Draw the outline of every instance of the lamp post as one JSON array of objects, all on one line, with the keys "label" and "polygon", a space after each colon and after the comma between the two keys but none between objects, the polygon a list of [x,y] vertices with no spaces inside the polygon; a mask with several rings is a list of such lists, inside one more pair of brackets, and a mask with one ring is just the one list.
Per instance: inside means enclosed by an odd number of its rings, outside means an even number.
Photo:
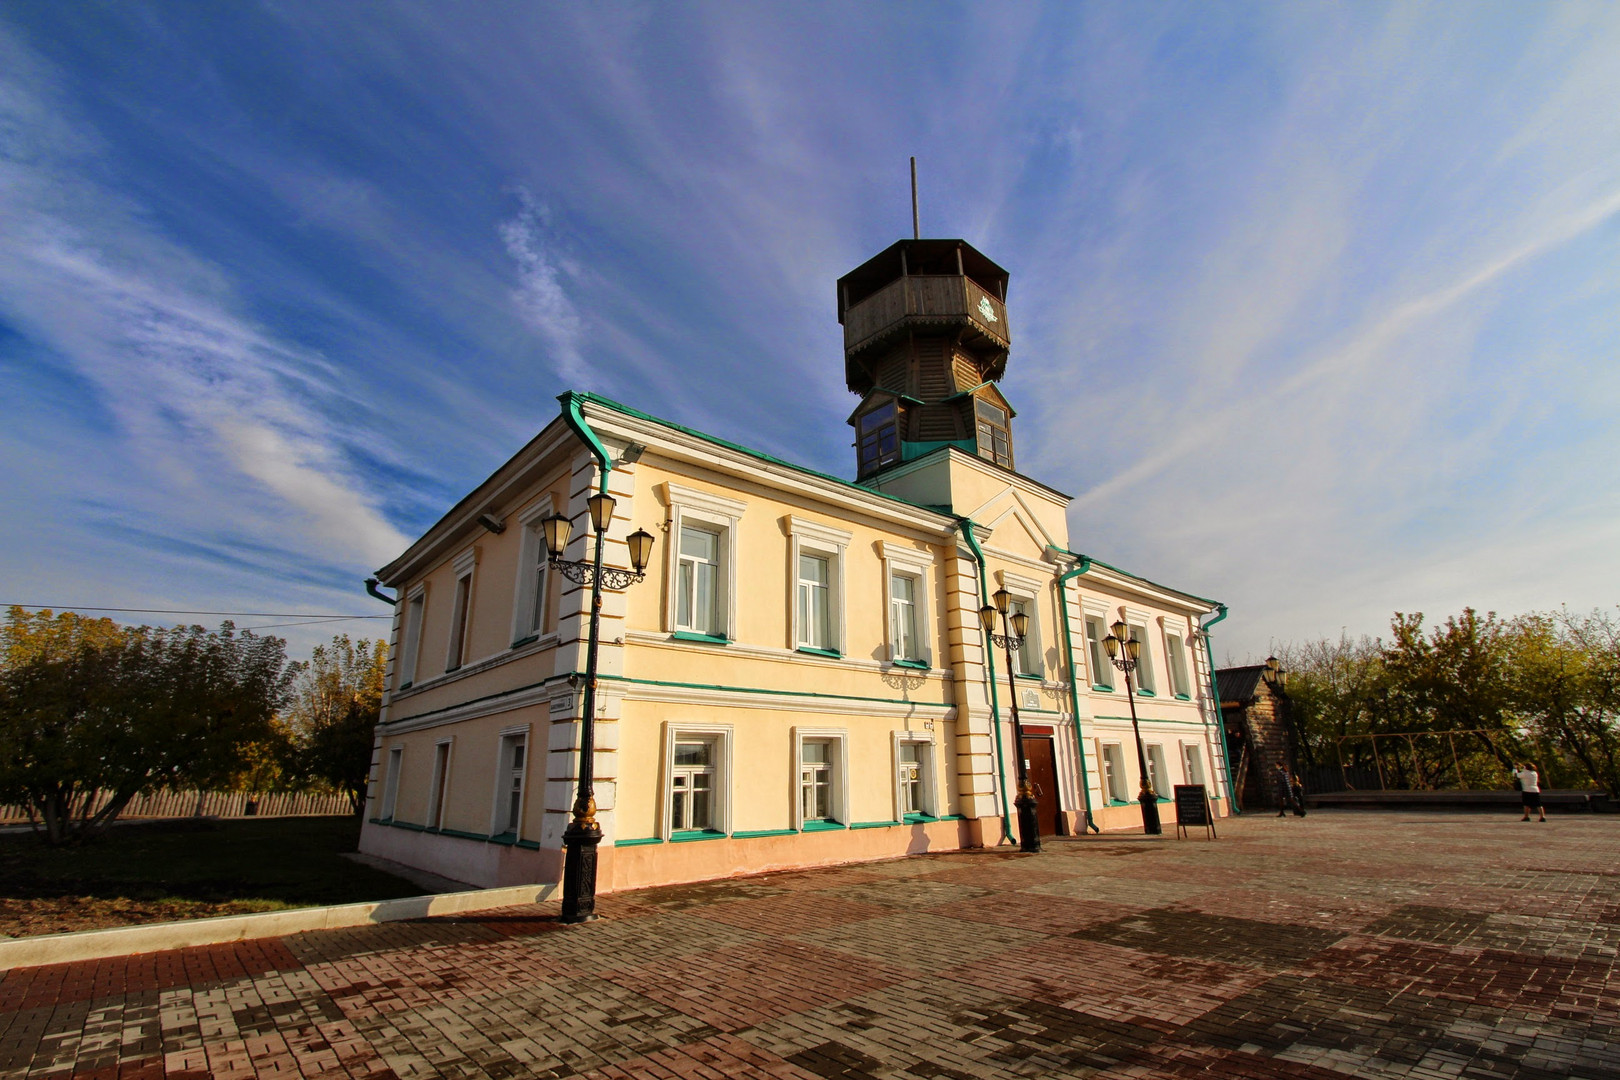
[{"label": "lamp post", "polygon": [[[1015,757],[1018,794],[1014,801],[1017,812],[1021,851],[1035,853],[1041,850],[1037,802],[1027,772],[1012,660],[1012,651],[1022,646],[1028,627],[1028,614],[1019,612],[1008,615],[1012,596],[1004,589],[999,589],[993,594],[994,606],[986,604],[980,611],[981,622],[989,638],[1004,649],[1009,683],[1009,694],[1016,747]],[[998,614],[1004,633],[994,633]],[[993,661],[988,667],[993,681]]]},{"label": "lamp post", "polygon": [[1139,767],[1139,797],[1145,834],[1162,834],[1157,802],[1157,794],[1150,783],[1134,700],[1134,687],[1132,674],[1138,665],[1142,644],[1134,635],[1126,639],[1129,627],[1120,619],[1110,625],[1111,634],[1103,640],[1108,657],[1115,667],[1124,673]]},{"label": "lamp post", "polygon": [[541,521],[551,566],[572,582],[590,587],[591,599],[577,797],[572,808],[573,819],[563,834],[564,851],[562,923],[578,923],[595,919],[597,850],[603,834],[595,819],[594,778],[594,728],[602,586],[618,591],[643,580],[655,538],[640,528],[627,539],[633,571],[603,566],[604,535],[611,522],[616,500],[602,490],[587,499],[595,540],[592,563],[562,559],[572,528],[570,520],[559,513]]}]

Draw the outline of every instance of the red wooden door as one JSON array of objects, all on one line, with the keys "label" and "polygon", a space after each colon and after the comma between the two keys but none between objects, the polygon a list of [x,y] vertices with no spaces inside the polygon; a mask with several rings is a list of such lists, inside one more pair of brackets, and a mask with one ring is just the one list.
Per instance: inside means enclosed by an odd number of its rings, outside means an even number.
[{"label": "red wooden door", "polygon": [[1023,741],[1028,776],[1035,790],[1038,806],[1037,811],[1041,835],[1062,835],[1058,781],[1055,763],[1054,740],[1048,737],[1026,736]]}]

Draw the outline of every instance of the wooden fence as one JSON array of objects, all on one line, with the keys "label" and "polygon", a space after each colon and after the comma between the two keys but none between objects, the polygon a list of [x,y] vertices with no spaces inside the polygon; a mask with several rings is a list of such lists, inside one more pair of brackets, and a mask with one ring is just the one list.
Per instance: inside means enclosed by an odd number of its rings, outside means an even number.
[{"label": "wooden fence", "polygon": [[[121,811],[120,820],[139,818],[180,818],[200,815],[224,818],[335,815],[353,814],[347,795],[303,792],[277,792],[252,794],[245,792],[202,792],[199,806],[199,792],[162,790],[148,795],[138,795]],[[0,824],[26,823],[28,819],[26,808],[0,804]],[[108,795],[99,794],[96,803],[97,809],[105,805]],[[256,802],[256,814],[248,815],[247,809],[250,799]]]}]

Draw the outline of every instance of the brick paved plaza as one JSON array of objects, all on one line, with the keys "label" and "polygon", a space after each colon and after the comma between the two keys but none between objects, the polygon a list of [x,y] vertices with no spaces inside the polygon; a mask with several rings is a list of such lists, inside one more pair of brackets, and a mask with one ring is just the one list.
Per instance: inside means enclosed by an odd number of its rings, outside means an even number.
[{"label": "brick paved plaza", "polygon": [[957,853],[603,897],[601,922],[565,929],[546,906],[11,972],[0,979],[0,1069],[4,1076],[429,1076],[893,1078],[911,1080],[1060,1075],[1120,1077],[1620,1077],[1620,819],[1564,816],[1541,825],[1503,817],[1338,813],[1297,820],[1254,816],[1222,826],[1220,841],[1109,837],[1052,842],[1042,855]]}]

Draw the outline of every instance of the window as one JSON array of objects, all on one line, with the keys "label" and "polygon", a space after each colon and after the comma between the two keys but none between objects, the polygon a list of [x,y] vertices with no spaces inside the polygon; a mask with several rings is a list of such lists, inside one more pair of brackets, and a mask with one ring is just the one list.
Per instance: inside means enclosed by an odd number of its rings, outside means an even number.
[{"label": "window", "polygon": [[495,808],[491,828],[492,834],[517,836],[521,831],[527,755],[527,728],[503,732],[501,736],[496,777]]},{"label": "window", "polygon": [[859,472],[863,475],[900,460],[898,432],[898,413],[896,404],[891,400],[861,415],[857,421],[857,436]]},{"label": "window", "polygon": [[801,821],[827,821],[832,815],[833,773],[833,754],[831,741],[823,739],[806,739],[801,746]]},{"label": "window", "polygon": [[1138,692],[1151,696],[1156,695],[1156,683],[1151,654],[1151,640],[1147,633],[1145,624],[1130,624],[1129,629],[1131,635],[1139,640],[1141,644],[1139,662],[1136,671],[1136,687]]},{"label": "window", "polygon": [[831,630],[830,561],[827,557],[802,553],[799,558],[798,591],[798,646],[830,651],[833,647]]},{"label": "window", "polygon": [[678,609],[676,623],[677,629],[724,638],[726,629],[719,609],[720,537],[718,533],[694,526],[684,526],[680,532],[680,548],[676,589]]},{"label": "window", "polygon": [[391,820],[395,814],[402,767],[403,747],[396,746],[389,749],[382,805],[380,815],[381,820]]},{"label": "window", "polygon": [[1173,693],[1179,698],[1190,699],[1190,686],[1186,658],[1186,652],[1182,637],[1176,632],[1166,631],[1166,651]]},{"label": "window", "polygon": [[667,546],[667,587],[664,628],[677,635],[726,642],[735,631],[736,573],[736,526],[747,504],[725,496],[667,481],[660,486],[670,508],[670,542]]},{"label": "window", "polygon": [[671,776],[671,826],[674,831],[712,830],[715,822],[715,748],[712,740],[693,739],[676,741]]},{"label": "window", "polygon": [[931,665],[928,571],[934,560],[934,552],[883,541],[881,545],[887,600],[889,660],[903,666],[925,668]]},{"label": "window", "polygon": [[818,653],[841,654],[843,646],[843,569],[844,553],[854,534],[818,522],[791,516],[782,519],[791,541],[789,549],[792,589],[789,599],[791,625],[787,643],[790,648]]},{"label": "window", "polygon": [[1182,748],[1184,769],[1187,784],[1201,786],[1206,784],[1201,755],[1201,748],[1195,743],[1183,743]]},{"label": "window", "polygon": [[399,688],[404,690],[413,684],[415,677],[425,610],[425,586],[419,584],[407,595],[403,640],[399,659],[400,663]]},{"label": "window", "polygon": [[932,741],[909,732],[897,732],[895,738],[896,784],[897,819],[904,821],[907,815],[937,816],[934,792],[935,786]]},{"label": "window", "polygon": [[473,582],[473,572],[477,559],[477,549],[472,549],[457,557],[454,563],[456,580],[450,627],[450,635],[445,670],[449,672],[457,670],[465,661]]},{"label": "window", "polygon": [[548,599],[549,555],[544,539],[542,521],[553,513],[553,499],[548,495],[519,515],[518,522],[522,529],[514,604],[512,639],[514,645],[526,644],[543,634]]},{"label": "window", "polygon": [[1035,606],[1033,601],[1025,599],[1013,599],[1009,606],[1009,619],[1012,614],[1022,613],[1028,615],[1029,620],[1027,632],[1019,647],[1013,654],[1015,674],[1033,676],[1037,677],[1043,675],[1043,668],[1041,663]]},{"label": "window", "polygon": [[1129,792],[1126,780],[1122,746],[1116,742],[1102,745],[1100,757],[1103,769],[1103,775],[1107,798],[1112,802],[1127,802]]},{"label": "window", "polygon": [[896,573],[890,576],[890,605],[891,659],[915,661],[920,659],[918,636],[917,603],[918,582],[916,578],[909,575]]},{"label": "window", "polygon": [[451,741],[445,738],[436,744],[429,806],[426,826],[435,829],[442,828],[450,759]]},{"label": "window", "polygon": [[1104,687],[1112,689],[1114,685],[1113,665],[1107,657],[1103,641],[1105,636],[1102,617],[1087,615],[1085,619],[1085,630],[1087,641],[1092,683],[1096,687]]},{"label": "window", "polygon": [[1170,789],[1166,786],[1170,778],[1167,768],[1163,748],[1160,744],[1147,744],[1145,748],[1148,777],[1150,786],[1158,797],[1165,797],[1165,792]]},{"label": "window", "polygon": [[998,406],[979,397],[975,402],[975,411],[977,426],[977,448],[980,456],[1006,468],[1013,468],[1008,412]]}]

